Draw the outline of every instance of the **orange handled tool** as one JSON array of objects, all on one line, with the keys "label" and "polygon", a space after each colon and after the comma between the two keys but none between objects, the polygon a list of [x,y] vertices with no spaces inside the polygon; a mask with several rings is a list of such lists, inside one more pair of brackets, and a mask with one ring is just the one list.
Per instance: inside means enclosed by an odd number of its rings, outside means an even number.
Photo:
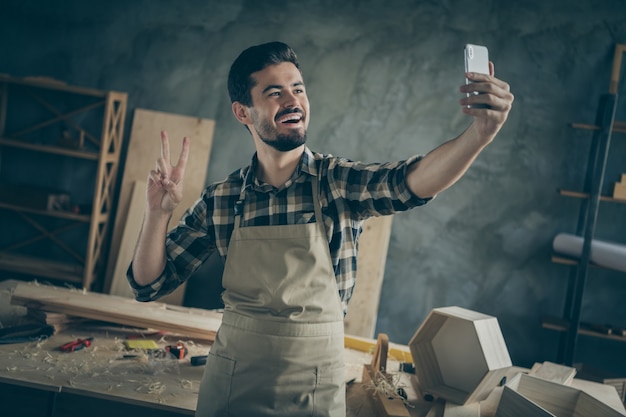
[{"label": "orange handled tool", "polygon": [[90,338],[82,339],[78,339],[75,341],[70,342],[59,347],[60,350],[66,352],[72,352],[83,349],[83,348],[91,346],[91,343],[93,339],[91,336]]}]

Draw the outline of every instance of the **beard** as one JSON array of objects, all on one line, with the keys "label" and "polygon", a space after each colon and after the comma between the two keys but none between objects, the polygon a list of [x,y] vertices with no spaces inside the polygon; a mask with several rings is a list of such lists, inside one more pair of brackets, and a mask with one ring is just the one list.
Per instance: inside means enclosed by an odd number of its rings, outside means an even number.
[{"label": "beard", "polygon": [[276,134],[272,140],[262,135],[257,131],[261,140],[266,144],[281,152],[287,152],[292,150],[306,143],[306,131],[302,134],[295,132],[291,134]]},{"label": "beard", "polygon": [[285,134],[277,132],[277,129],[269,123],[264,122],[259,124],[255,123],[254,129],[255,129],[260,139],[266,144],[281,152],[287,152],[297,148],[306,143],[307,138],[307,134],[306,130],[301,131],[294,130],[290,133]]}]

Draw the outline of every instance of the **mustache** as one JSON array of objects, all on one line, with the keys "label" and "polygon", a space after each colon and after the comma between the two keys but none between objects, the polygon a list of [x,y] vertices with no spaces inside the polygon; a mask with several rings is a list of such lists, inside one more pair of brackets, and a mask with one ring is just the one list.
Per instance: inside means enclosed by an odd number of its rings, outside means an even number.
[{"label": "mustache", "polygon": [[286,109],[280,112],[275,116],[275,120],[277,120],[281,117],[285,115],[294,113],[298,113],[302,115],[302,117],[304,117],[304,113],[301,109],[296,107],[297,108],[292,108]]}]

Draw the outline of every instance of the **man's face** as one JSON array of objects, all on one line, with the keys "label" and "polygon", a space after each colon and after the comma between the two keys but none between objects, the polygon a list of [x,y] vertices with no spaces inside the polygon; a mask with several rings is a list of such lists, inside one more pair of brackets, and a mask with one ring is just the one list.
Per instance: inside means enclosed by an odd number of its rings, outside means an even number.
[{"label": "man's face", "polygon": [[303,145],[306,141],[306,136],[309,117],[309,103],[300,71],[291,63],[286,62],[269,66],[262,70],[252,74],[257,84],[251,89],[252,105],[249,109],[251,119],[253,123],[250,129],[256,133],[262,141],[280,151],[289,151]]}]

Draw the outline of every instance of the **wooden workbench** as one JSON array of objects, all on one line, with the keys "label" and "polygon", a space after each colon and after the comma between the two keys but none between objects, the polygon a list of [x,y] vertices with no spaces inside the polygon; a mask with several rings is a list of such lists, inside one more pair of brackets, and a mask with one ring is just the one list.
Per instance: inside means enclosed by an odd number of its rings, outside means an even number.
[{"label": "wooden workbench", "polygon": [[[156,340],[161,348],[182,341],[190,352],[185,359],[149,358],[145,355],[131,359],[123,358],[128,352],[124,345],[125,338],[136,330],[122,327],[96,325],[89,322],[58,333],[43,341],[0,345],[0,403],[4,414],[23,417],[56,416],[71,417],[88,415],[92,417],[107,416],[160,417],[193,416],[204,366],[190,366],[189,357],[207,354],[210,348],[208,343],[166,336]],[[371,353],[346,348],[347,380],[355,379],[346,389],[348,417],[374,417],[373,406],[366,396],[370,393],[360,382],[364,364],[371,362]],[[10,292],[0,283],[0,324],[4,327],[25,322],[25,307],[10,305]],[[409,374],[399,373],[401,386],[405,388],[411,402],[418,405],[411,410],[411,416],[423,417],[431,405],[417,402]],[[94,337],[91,346],[72,353],[61,352],[58,347],[72,340]],[[387,369],[397,369],[399,364],[390,358]]]},{"label": "wooden workbench", "polygon": [[[182,341],[189,350],[187,359],[151,358],[141,354],[138,358],[125,359],[124,336],[113,332],[73,330],[54,335],[46,341],[0,345],[0,400],[4,410],[10,410],[20,416],[46,416],[53,415],[49,410],[55,410],[54,415],[67,416],[83,416],[86,407],[90,416],[110,416],[113,409],[117,415],[148,416],[157,417],[192,416],[204,367],[190,365],[188,357],[206,354],[210,347],[187,340]],[[346,348],[347,378],[357,380],[347,387],[348,417],[374,417],[370,402],[366,399],[367,392],[360,383],[363,365],[371,360],[371,354]],[[70,341],[93,336],[92,346],[70,353],[58,351],[58,347]],[[403,375],[405,389],[414,397],[408,373]],[[160,346],[175,344],[178,340],[165,337],[157,341]],[[419,416],[424,415],[416,408],[414,415]]]}]

